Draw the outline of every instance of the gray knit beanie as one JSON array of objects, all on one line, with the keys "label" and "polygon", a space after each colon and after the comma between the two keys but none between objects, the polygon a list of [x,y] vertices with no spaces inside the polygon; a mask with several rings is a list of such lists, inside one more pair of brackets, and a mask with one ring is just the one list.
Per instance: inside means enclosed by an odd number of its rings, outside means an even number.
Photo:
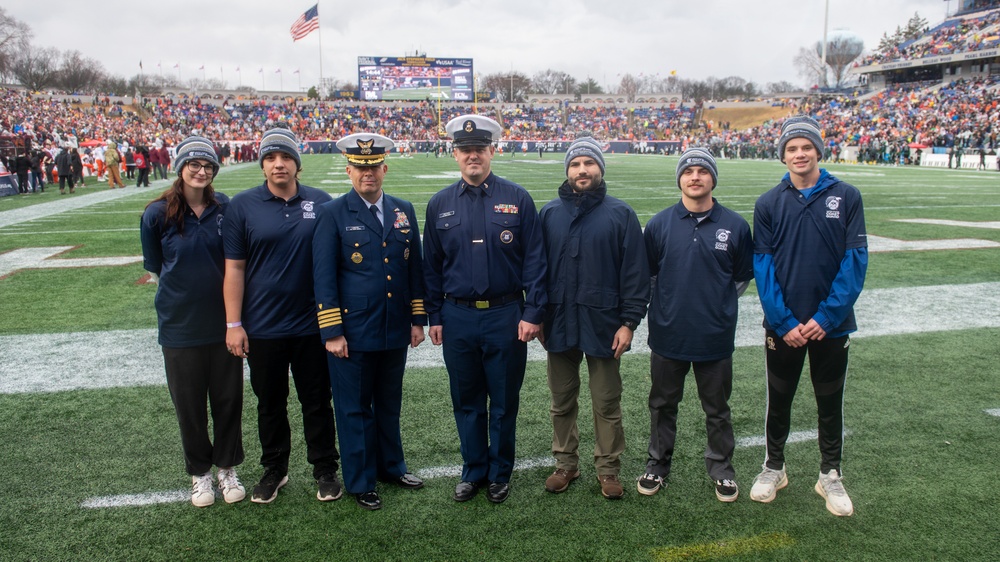
[{"label": "gray knit beanie", "polygon": [[822,160],[824,156],[824,146],[819,123],[814,119],[806,115],[798,115],[789,118],[784,121],[781,127],[781,134],[778,140],[778,155],[781,162],[785,161],[784,157],[785,147],[790,140],[796,138],[807,138],[816,148],[819,160]]},{"label": "gray knit beanie", "polygon": [[272,128],[264,133],[260,142],[259,155],[259,164],[262,168],[264,159],[269,153],[279,151],[287,154],[296,161],[297,168],[301,170],[301,161],[299,151],[299,141],[293,132],[284,128]]},{"label": "gray knit beanie", "polygon": [[594,159],[597,163],[601,171],[602,177],[605,173],[605,162],[603,156],[601,147],[593,137],[585,136],[577,139],[571,144],[567,150],[565,158],[565,166],[567,174],[569,169],[570,162],[574,159],[581,156],[588,156]]},{"label": "gray knit beanie", "polygon": [[176,156],[174,162],[174,169],[176,173],[180,174],[181,170],[189,161],[198,159],[209,161],[214,167],[216,172],[220,169],[220,164],[212,141],[204,137],[198,136],[190,136],[179,143],[176,148]]},{"label": "gray knit beanie", "polygon": [[718,181],[718,173],[717,164],[713,156],[707,149],[699,147],[691,147],[684,151],[681,155],[676,168],[676,174],[677,186],[680,187],[680,180],[683,172],[688,168],[694,166],[699,166],[708,170],[713,179],[713,184],[712,189],[716,188]]}]

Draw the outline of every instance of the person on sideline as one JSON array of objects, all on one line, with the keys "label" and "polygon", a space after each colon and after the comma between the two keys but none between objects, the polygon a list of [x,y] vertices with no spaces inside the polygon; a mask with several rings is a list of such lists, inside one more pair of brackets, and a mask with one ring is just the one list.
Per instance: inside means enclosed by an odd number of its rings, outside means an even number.
[{"label": "person on sideline", "polygon": [[622,422],[620,358],[630,347],[634,331],[645,315],[649,297],[649,271],[642,239],[642,230],[636,214],[629,205],[607,194],[608,186],[604,180],[605,162],[600,147],[592,137],[583,137],[570,144],[565,157],[566,179],[558,189],[558,196],[543,207],[539,214],[546,248],[548,301],[544,324],[548,384],[551,394],[550,416],[553,426],[552,452],[556,460],[556,469],[545,481],[546,491],[561,493],[579,476],[579,433],[577,422],[581,362],[586,358],[594,424],[594,466],[603,497],[614,500],[623,497],[624,491],[619,479],[620,457],[626,446]]},{"label": "person on sideline", "polygon": [[[228,206],[228,196],[214,191],[211,182],[220,167],[208,139],[192,135],[179,144],[175,166],[178,177],[168,189],[146,207],[139,226],[145,267],[158,282],[155,303],[158,319],[158,341],[162,347],[167,383],[178,421],[186,469],[193,479],[191,502],[200,508],[212,505],[215,499],[211,466],[218,467],[216,476],[223,499],[228,503],[243,501],[246,492],[234,469],[244,460],[241,422],[243,399],[243,362],[225,349],[225,308],[223,304],[223,281],[224,267],[222,222]],[[209,435],[207,410],[210,404],[213,436]]]},{"label": "person on sideline", "polygon": [[751,489],[751,500],[767,503],[773,501],[778,491],[788,484],[783,452],[790,430],[791,408],[807,354],[818,413],[818,440],[821,456],[820,469],[815,491],[826,500],[826,508],[836,516],[852,516],[854,506],[843,485],[841,466],[844,436],[843,407],[851,333],[857,329],[853,307],[862,290],[867,268],[867,241],[861,191],[829,174],[817,164],[823,157],[823,144],[819,125],[813,118],[799,115],[782,123],[777,155],[789,170],[778,185],[759,197],[754,208],[754,268],[756,284],[764,314],[767,390],[765,462]]},{"label": "person on sideline", "polygon": [[413,204],[385,193],[381,185],[388,170],[385,160],[394,143],[390,138],[370,133],[356,133],[340,139],[336,145],[347,158],[346,171],[352,183],[352,191],[318,207],[313,244],[314,286],[321,337],[326,346],[336,418],[340,431],[340,447],[344,486],[362,509],[375,510],[382,506],[375,482],[380,478],[407,489],[421,489],[423,482],[407,470],[400,433],[402,386],[408,346],[416,348],[425,338],[424,286],[419,231]]},{"label": "person on sideline", "polygon": [[433,196],[427,204],[424,241],[424,267],[431,342],[442,346],[464,464],[453,499],[460,502],[471,500],[486,485],[490,502],[501,503],[508,498],[515,457],[515,431],[520,391],[526,369],[527,343],[539,336],[547,298],[545,291],[545,261],[541,227],[534,202],[523,187],[492,174],[491,163],[502,128],[495,120],[476,115],[463,115],[450,120],[445,129],[453,140],[453,153],[462,178]]},{"label": "person on sideline", "polygon": [[682,197],[678,203],[658,213],[647,224],[644,235],[647,254],[654,279],[648,323],[649,334],[651,387],[649,392],[650,434],[645,474],[637,481],[637,490],[644,495],[654,495],[665,483],[671,471],[677,428],[677,416],[688,372],[693,369],[706,426],[707,444],[704,456],[709,478],[713,481],[717,500],[724,502],[735,502],[739,492],[732,460],[735,447],[735,440],[729,404],[733,381],[733,357],[738,313],[738,299],[753,277],[753,245],[749,223],[737,213],[722,206],[713,196],[718,180],[716,160],[707,149],[693,147],[683,152],[678,161],[675,178]]},{"label": "person on sideline", "polygon": [[336,474],[339,464],[326,354],[316,321],[313,285],[312,244],[317,206],[332,199],[327,192],[301,184],[298,180],[301,164],[297,137],[287,129],[276,128],[263,133],[259,160],[265,183],[233,196],[224,228],[226,267],[224,293],[226,307],[227,347],[236,356],[247,358],[252,388],[258,400],[258,428],[264,472],[250,499],[255,503],[271,503],[288,480],[291,437],[287,409],[290,370],[301,407],[308,461],[312,464],[320,501],[333,501],[342,497],[342,488]]}]

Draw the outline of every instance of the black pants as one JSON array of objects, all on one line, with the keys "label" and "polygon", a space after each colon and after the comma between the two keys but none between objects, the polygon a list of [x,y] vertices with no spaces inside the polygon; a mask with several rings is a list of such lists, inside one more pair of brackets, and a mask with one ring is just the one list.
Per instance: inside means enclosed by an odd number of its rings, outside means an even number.
[{"label": "black pants", "polygon": [[18,172],[17,175],[18,189],[19,193],[27,193],[31,191],[29,182],[28,173],[22,173]]},{"label": "black pants", "polygon": [[291,447],[291,437],[287,409],[290,369],[302,410],[303,424],[308,460],[313,466],[314,478],[338,470],[340,456],[335,443],[336,434],[326,353],[318,334],[302,337],[275,339],[250,339],[248,357],[251,385],[258,400],[258,431],[262,449],[261,465],[287,473]]},{"label": "black pants", "polygon": [[735,479],[735,473],[732,460],[735,447],[735,440],[728,401],[731,395],[733,378],[732,357],[715,361],[693,362],[670,359],[659,355],[654,352],[651,356],[651,385],[649,399],[651,425],[646,472],[664,477],[669,476],[676,438],[676,423],[679,404],[682,400],[686,375],[693,366],[699,396],[706,419],[707,444],[704,455],[706,467],[711,480]]},{"label": "black pants", "polygon": [[766,361],[767,395],[766,430],[767,453],[765,466],[777,470],[784,466],[784,447],[790,431],[791,406],[800,379],[805,357],[809,355],[810,371],[817,406],[818,420],[818,437],[821,460],[820,470],[825,473],[832,469],[840,470],[843,445],[843,400],[848,366],[849,336],[819,340],[810,340],[806,346],[795,348],[789,346],[775,332],[766,331]]},{"label": "black pants", "polygon": [[64,191],[67,181],[71,190],[75,189],[75,183],[74,178],[71,172],[64,175],[59,173],[59,185],[60,191]]},{"label": "black pants", "polygon": [[[227,468],[239,465],[244,459],[241,422],[243,399],[243,361],[230,354],[223,343],[187,348],[162,348],[168,387],[178,420],[187,474],[202,475],[214,466]],[[207,408],[210,404],[214,440],[209,438]]]},{"label": "black pants", "polygon": [[149,187],[149,167],[138,169],[137,180],[136,186],[139,187],[144,186]]}]

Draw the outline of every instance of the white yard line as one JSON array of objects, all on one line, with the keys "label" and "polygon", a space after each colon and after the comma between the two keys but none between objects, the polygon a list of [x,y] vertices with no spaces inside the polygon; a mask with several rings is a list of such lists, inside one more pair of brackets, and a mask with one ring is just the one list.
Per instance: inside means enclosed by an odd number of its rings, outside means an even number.
[{"label": "white yard line", "polygon": [[[0,394],[62,391],[164,384],[162,353],[156,342],[156,329],[0,336]],[[853,338],[1000,327],[1000,282],[869,290],[862,293],[856,306],[860,328]],[[737,347],[750,347],[763,345],[762,312],[756,294],[741,299],[736,341]],[[415,350],[410,350],[407,363],[410,368],[440,367],[444,365],[441,349],[426,342]],[[649,353],[646,326],[643,322],[637,331],[631,353],[644,354]],[[545,360],[545,351],[536,341],[529,345],[529,361]]]},{"label": "white yard line", "polygon": [[915,219],[895,219],[894,222],[935,225],[988,229],[996,230],[1000,229],[1000,221],[962,221],[950,220],[913,218]]},{"label": "white yard line", "polygon": [[[112,495],[89,498],[81,503],[81,507],[89,509],[142,506],[165,503],[177,503],[190,501],[190,492],[182,489],[172,491]],[[425,468],[416,471],[416,475],[425,480],[441,478],[457,478],[461,476],[462,465],[451,465]],[[555,462],[551,456],[517,460],[514,467],[515,472],[554,466]],[[787,442],[790,444],[817,440],[817,430],[790,432]],[[763,446],[766,442],[763,434],[737,439],[736,448],[746,448]],[[845,432],[845,436],[851,433]]]},{"label": "white yard line", "polygon": [[984,410],[985,413],[992,416],[996,417],[1000,417],[1000,408],[996,409],[990,409]]}]

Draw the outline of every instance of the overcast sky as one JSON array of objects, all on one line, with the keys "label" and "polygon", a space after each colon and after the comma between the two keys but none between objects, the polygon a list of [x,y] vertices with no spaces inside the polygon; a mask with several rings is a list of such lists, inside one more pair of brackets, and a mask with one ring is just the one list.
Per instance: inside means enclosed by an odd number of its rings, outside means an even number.
[{"label": "overcast sky", "polygon": [[[181,0],[162,2],[82,2],[78,0],[5,1],[7,12],[32,27],[34,45],[76,50],[99,61],[113,74],[131,76],[138,73],[141,59],[145,75],[178,74],[183,81],[200,76],[225,79],[232,88],[241,83],[257,88],[295,90],[315,84],[321,75],[357,83],[357,56],[402,56],[419,51],[436,58],[472,58],[479,75],[517,70],[530,75],[549,68],[566,72],[583,82],[589,75],[603,85],[617,85],[621,73],[668,75],[673,70],[687,80],[737,75],[761,85],[782,80],[804,85],[791,61],[800,48],[822,39],[825,0],[756,0],[455,0],[356,2],[319,0],[320,30],[295,43],[288,32],[295,19],[314,4],[313,0],[243,0],[230,2]],[[943,20],[947,9],[954,11],[958,0],[830,0],[829,31],[846,30],[862,38],[867,51],[875,47],[882,34],[904,24],[916,11],[933,25]]]}]

